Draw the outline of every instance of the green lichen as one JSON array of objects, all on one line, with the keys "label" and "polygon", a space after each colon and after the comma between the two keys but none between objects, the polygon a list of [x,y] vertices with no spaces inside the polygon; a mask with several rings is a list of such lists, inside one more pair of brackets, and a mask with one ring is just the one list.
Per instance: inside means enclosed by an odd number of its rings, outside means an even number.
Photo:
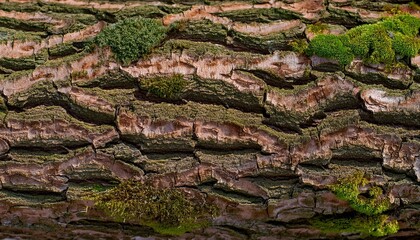
[{"label": "green lichen", "polygon": [[176,74],[168,77],[164,76],[159,76],[152,78],[140,80],[140,87],[146,90],[148,94],[151,94],[161,98],[171,99],[173,100],[180,99],[182,93],[187,84],[183,77],[184,76],[180,74]]},{"label": "green lichen", "polygon": [[154,187],[143,185],[142,183],[131,180],[121,182],[117,187],[110,190],[92,195],[92,200],[94,200],[96,208],[103,211],[117,222],[126,222],[145,225],[151,227],[157,232],[168,235],[180,235],[186,232],[195,230],[209,225],[212,217],[216,215],[217,211],[215,207],[205,202],[197,202],[191,199],[187,198],[185,194],[178,190],[174,189],[158,189]]},{"label": "green lichen", "polygon": [[361,193],[360,188],[366,186],[368,183],[368,179],[366,179],[363,172],[358,171],[340,180],[339,179],[339,183],[331,186],[332,191],[337,195],[337,197],[348,202],[352,208],[356,211],[370,216],[379,214],[389,209],[390,205],[389,199],[383,195],[383,191],[380,187],[376,186],[371,187],[368,191],[368,196],[363,196]]},{"label": "green lichen", "polygon": [[311,56],[316,55],[338,61],[341,65],[347,65],[354,57],[358,57],[362,59],[367,63],[379,63],[392,64],[398,60],[415,56],[420,51],[420,40],[418,36],[420,25],[420,19],[410,15],[401,14],[388,18],[383,19],[379,23],[362,25],[351,29],[344,34],[339,36],[329,35],[318,35],[310,42],[309,47],[306,53]]},{"label": "green lichen", "polygon": [[398,222],[395,220],[391,220],[387,215],[365,216],[361,215],[357,215],[353,217],[324,217],[316,218],[310,221],[311,224],[325,233],[360,233],[362,238],[371,236],[376,237],[381,237],[389,235],[398,232],[399,228]]},{"label": "green lichen", "polygon": [[96,44],[101,47],[109,46],[118,60],[125,64],[127,64],[150,52],[155,47],[166,37],[166,29],[160,21],[146,18],[128,18],[106,27],[101,33],[96,36],[95,41]]}]

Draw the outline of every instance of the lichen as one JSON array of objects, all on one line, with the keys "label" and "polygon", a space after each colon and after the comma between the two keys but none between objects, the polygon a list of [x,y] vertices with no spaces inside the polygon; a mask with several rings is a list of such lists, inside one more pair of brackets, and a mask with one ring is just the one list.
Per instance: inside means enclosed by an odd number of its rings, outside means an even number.
[{"label": "lichen", "polygon": [[202,200],[199,202],[195,200],[187,198],[185,194],[176,189],[158,189],[132,180],[128,180],[122,182],[114,188],[105,192],[101,192],[98,194],[94,194],[91,198],[95,203],[96,208],[103,211],[117,222],[126,222],[144,225],[152,227],[156,232],[167,235],[180,235],[186,232],[195,230],[209,225],[211,218],[217,214],[216,208],[212,205]]}]

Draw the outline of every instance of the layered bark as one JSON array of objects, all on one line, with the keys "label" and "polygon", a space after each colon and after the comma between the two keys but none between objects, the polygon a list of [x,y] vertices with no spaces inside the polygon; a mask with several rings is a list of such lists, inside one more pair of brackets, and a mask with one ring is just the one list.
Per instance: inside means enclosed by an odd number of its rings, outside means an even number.
[{"label": "layered bark", "polygon": [[[88,194],[127,179],[135,179],[144,184],[162,188],[178,188],[193,198],[205,199],[219,208],[220,212],[208,228],[185,234],[179,239],[219,237],[225,239],[284,237],[305,239],[351,237],[332,233],[326,234],[311,225],[309,218],[346,214],[354,211],[348,203],[336,197],[329,187],[343,177],[356,171],[364,171],[369,177],[369,185],[379,185],[391,203],[389,214],[400,222],[401,231],[391,237],[419,235],[420,171],[420,124],[419,57],[411,58],[411,65],[390,69],[381,65],[369,65],[355,59],[346,69],[331,61],[294,52],[291,43],[297,39],[310,40],[315,34],[306,27],[318,21],[329,24],[323,33],[341,34],[349,27],[372,22],[391,13],[384,11],[385,3],[362,1],[259,1],[253,4],[248,1],[225,2],[213,1],[208,6],[196,1],[160,1],[123,1],[113,2],[44,0],[35,5],[32,1],[0,1],[0,22],[31,22],[37,31],[29,31],[26,25],[11,25],[9,30],[0,31],[16,35],[0,43],[0,192],[1,236],[25,236],[22,226],[30,226],[33,235],[39,234],[38,226],[55,226],[59,230],[48,233],[54,239],[65,225],[65,238],[80,237],[90,234],[98,237],[127,238],[139,235],[165,239],[146,226],[133,225],[132,229],[93,209]],[[107,25],[130,16],[143,16],[161,19],[163,24],[171,27],[167,39],[150,54],[126,65],[117,62],[110,49],[85,49],[85,45]],[[172,98],[154,93],[145,83],[149,81],[163,81],[175,77],[180,78],[182,88]],[[96,21],[82,21],[74,30],[70,26],[76,23],[64,18],[83,14]],[[415,15],[405,0],[400,8]],[[27,34],[27,39],[17,39],[17,31]]]}]

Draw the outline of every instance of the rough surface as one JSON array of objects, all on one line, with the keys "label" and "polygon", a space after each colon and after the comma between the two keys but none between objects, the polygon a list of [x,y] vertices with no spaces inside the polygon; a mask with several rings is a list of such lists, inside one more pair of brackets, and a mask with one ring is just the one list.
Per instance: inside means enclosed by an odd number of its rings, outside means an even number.
[{"label": "rough surface", "polygon": [[[389,216],[399,221],[400,232],[386,238],[420,238],[420,56],[405,60],[407,64],[391,67],[379,64],[367,64],[357,58],[345,68],[333,61],[315,56],[310,58],[292,48],[296,40],[310,41],[317,34],[340,34],[357,25],[376,22],[382,17],[392,15],[395,7],[414,16],[420,15],[407,1],[294,0],[290,1],[265,0],[257,1],[122,1],[0,0],[0,237],[22,239],[130,239],[135,236],[141,239],[169,239],[144,226],[118,222],[92,208],[93,202],[86,198],[87,194],[113,186],[125,179],[133,179],[160,188],[177,188],[215,204],[220,211],[210,226],[172,239],[356,239],[362,236],[322,232],[311,225],[310,219],[322,216],[345,215],[354,212],[349,204],[339,199],[328,188],[350,172],[362,171],[369,175],[369,181],[380,186],[391,201]],[[133,15],[159,19],[169,28],[167,39],[149,54],[127,65],[118,63],[109,49],[94,48],[91,41],[104,27]],[[156,95],[146,87],[148,81],[169,79],[179,77],[184,83],[174,98]]]}]

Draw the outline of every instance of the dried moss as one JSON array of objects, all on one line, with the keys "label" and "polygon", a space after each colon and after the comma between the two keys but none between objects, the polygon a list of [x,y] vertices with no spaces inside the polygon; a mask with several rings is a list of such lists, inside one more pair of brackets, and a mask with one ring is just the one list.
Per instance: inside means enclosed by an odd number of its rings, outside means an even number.
[{"label": "dried moss", "polygon": [[116,188],[93,195],[92,199],[95,201],[95,207],[101,210],[118,222],[128,222],[150,226],[157,232],[168,235],[180,235],[186,232],[195,230],[209,225],[212,217],[216,215],[217,211],[213,205],[202,201],[198,202],[187,198],[185,194],[176,189],[159,189],[131,180],[121,182]]}]

